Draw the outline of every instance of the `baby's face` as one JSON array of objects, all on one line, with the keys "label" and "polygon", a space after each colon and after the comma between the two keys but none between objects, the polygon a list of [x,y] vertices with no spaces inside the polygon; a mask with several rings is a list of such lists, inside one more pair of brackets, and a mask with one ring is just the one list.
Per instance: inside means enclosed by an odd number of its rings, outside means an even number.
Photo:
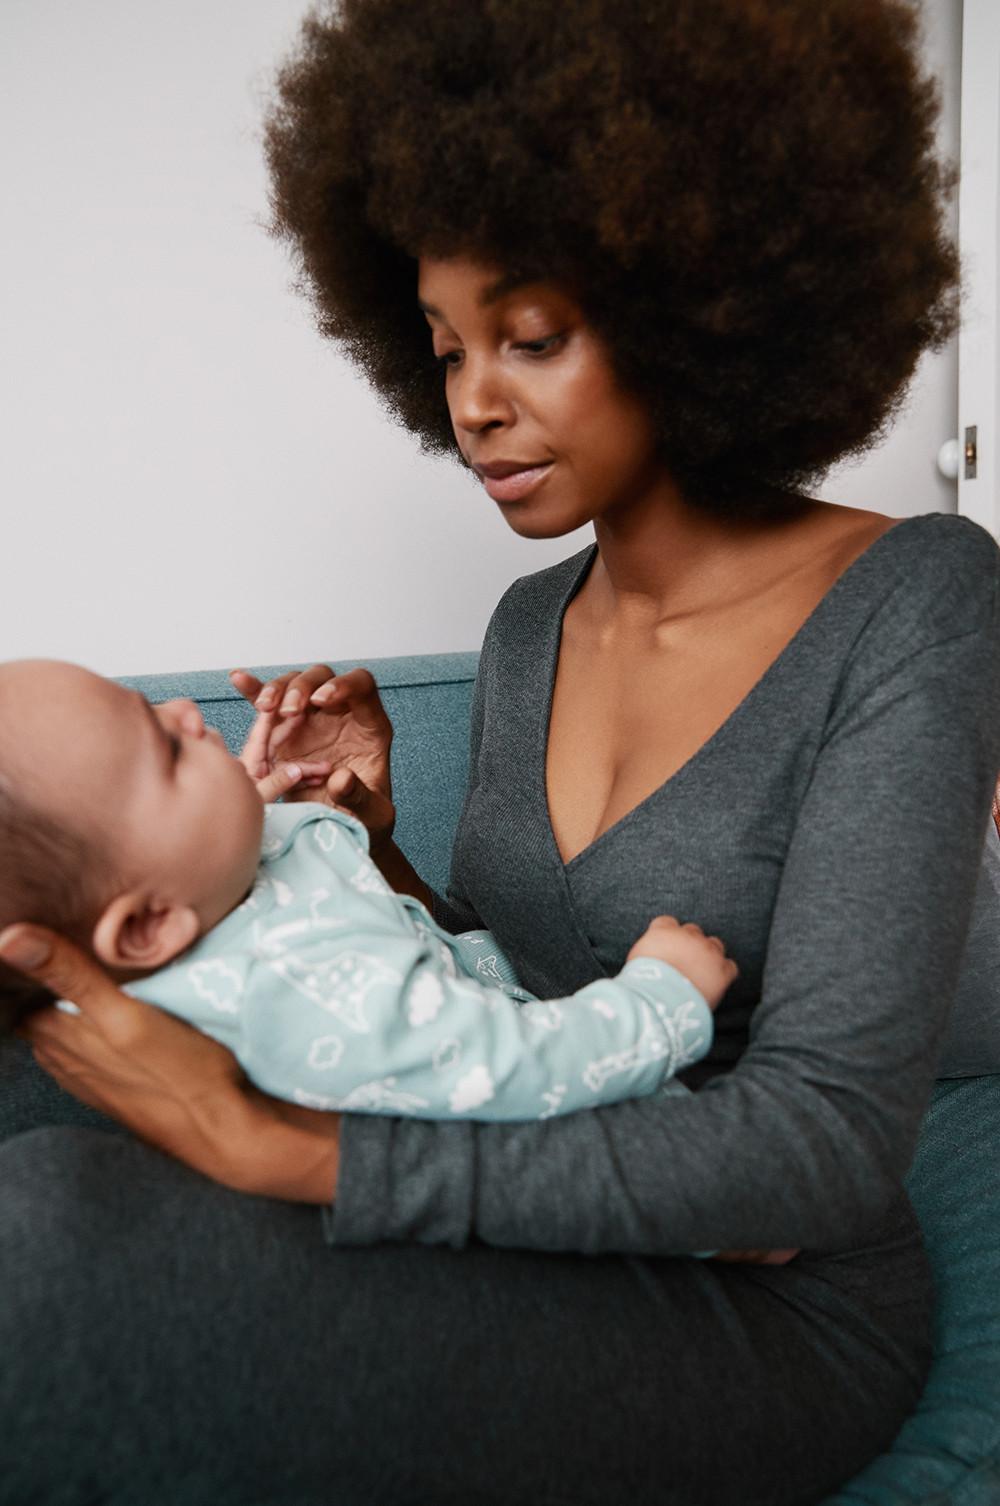
[{"label": "baby's face", "polygon": [[152,706],[139,694],[78,667],[54,661],[21,661],[0,666],[0,715],[3,719],[5,758],[28,800],[93,843],[128,885],[143,886],[156,901],[193,907],[205,931],[230,911],[252,885],[259,859],[263,806],[251,779],[216,731],[206,728],[196,707],[186,700]]}]

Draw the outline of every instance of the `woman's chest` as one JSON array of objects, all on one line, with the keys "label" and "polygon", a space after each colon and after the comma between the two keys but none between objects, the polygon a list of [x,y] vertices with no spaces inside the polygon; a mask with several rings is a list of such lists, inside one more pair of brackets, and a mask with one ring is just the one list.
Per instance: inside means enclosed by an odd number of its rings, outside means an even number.
[{"label": "woman's chest", "polygon": [[546,803],[561,860],[570,862],[674,776],[711,741],[773,667],[850,562],[891,521],[875,514],[875,525],[866,527],[837,533],[806,550],[800,542],[771,564],[771,585],[721,605],[645,631],[600,630],[584,589],[569,605],[564,616],[552,691],[545,760]]},{"label": "woman's chest", "polygon": [[564,630],[553,691],[545,759],[546,798],[555,841],[563,863],[569,863],[676,774],[712,739],[766,672],[797,629],[799,621],[776,621],[772,616],[766,625],[744,620],[742,631],[718,621],[672,636],[669,642],[603,645],[575,632],[569,619]]}]

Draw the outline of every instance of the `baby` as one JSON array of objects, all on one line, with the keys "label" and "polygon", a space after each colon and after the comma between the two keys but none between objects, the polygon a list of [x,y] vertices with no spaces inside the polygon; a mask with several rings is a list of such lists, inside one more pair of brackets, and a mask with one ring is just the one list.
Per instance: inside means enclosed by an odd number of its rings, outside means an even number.
[{"label": "baby", "polygon": [[[324,803],[263,804],[253,779],[187,701],[150,705],[140,694],[75,666],[50,660],[0,664],[0,928],[19,919],[52,926],[85,947],[127,991],[181,1017],[232,1049],[250,1080],[268,1093],[309,1107],[449,1119],[536,1120],[659,1091],[685,1093],[671,1078],[709,1049],[714,1009],[738,972],[718,940],[659,916],[633,946],[618,976],[589,984],[568,998],[540,1001],[518,985],[511,965],[488,931],[448,935],[417,899],[393,892],[368,855],[368,833],[355,818]],[[7,970],[0,983],[14,1002],[19,980]]]}]

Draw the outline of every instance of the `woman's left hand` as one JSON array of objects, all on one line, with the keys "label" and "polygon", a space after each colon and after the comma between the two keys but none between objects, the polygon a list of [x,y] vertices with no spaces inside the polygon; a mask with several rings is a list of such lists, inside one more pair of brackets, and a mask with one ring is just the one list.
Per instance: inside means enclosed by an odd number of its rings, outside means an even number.
[{"label": "woman's left hand", "polygon": [[230,677],[235,687],[256,707],[257,716],[239,757],[256,784],[263,799],[315,800],[355,816],[367,829],[373,858],[389,846],[395,823],[389,760],[393,733],[372,674],[361,667],[338,676],[327,665],[314,665],[310,670],[286,674],[265,685],[244,670],[233,670]]},{"label": "woman's left hand", "polygon": [[38,981],[61,1001],[72,999],[76,1012],[49,1006],[27,1016],[16,1032],[30,1044],[38,1064],[74,1097],[117,1120],[143,1140],[219,1182],[239,1190],[298,1201],[329,1203],[336,1185],[340,1115],[302,1109],[269,1098],[248,1083],[236,1059],[225,1047],[182,1021],[121,991],[96,963],[66,939],[38,926],[14,925],[0,933],[0,959]]}]

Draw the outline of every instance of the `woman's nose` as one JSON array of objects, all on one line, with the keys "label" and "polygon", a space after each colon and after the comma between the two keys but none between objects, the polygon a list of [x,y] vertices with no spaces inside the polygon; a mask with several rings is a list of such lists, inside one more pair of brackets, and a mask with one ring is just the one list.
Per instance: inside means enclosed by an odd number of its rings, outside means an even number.
[{"label": "woman's nose", "polygon": [[509,423],[512,416],[511,398],[502,375],[498,370],[495,362],[487,361],[472,362],[467,355],[462,366],[454,370],[447,388],[447,399],[453,426],[476,434],[491,423]]}]

